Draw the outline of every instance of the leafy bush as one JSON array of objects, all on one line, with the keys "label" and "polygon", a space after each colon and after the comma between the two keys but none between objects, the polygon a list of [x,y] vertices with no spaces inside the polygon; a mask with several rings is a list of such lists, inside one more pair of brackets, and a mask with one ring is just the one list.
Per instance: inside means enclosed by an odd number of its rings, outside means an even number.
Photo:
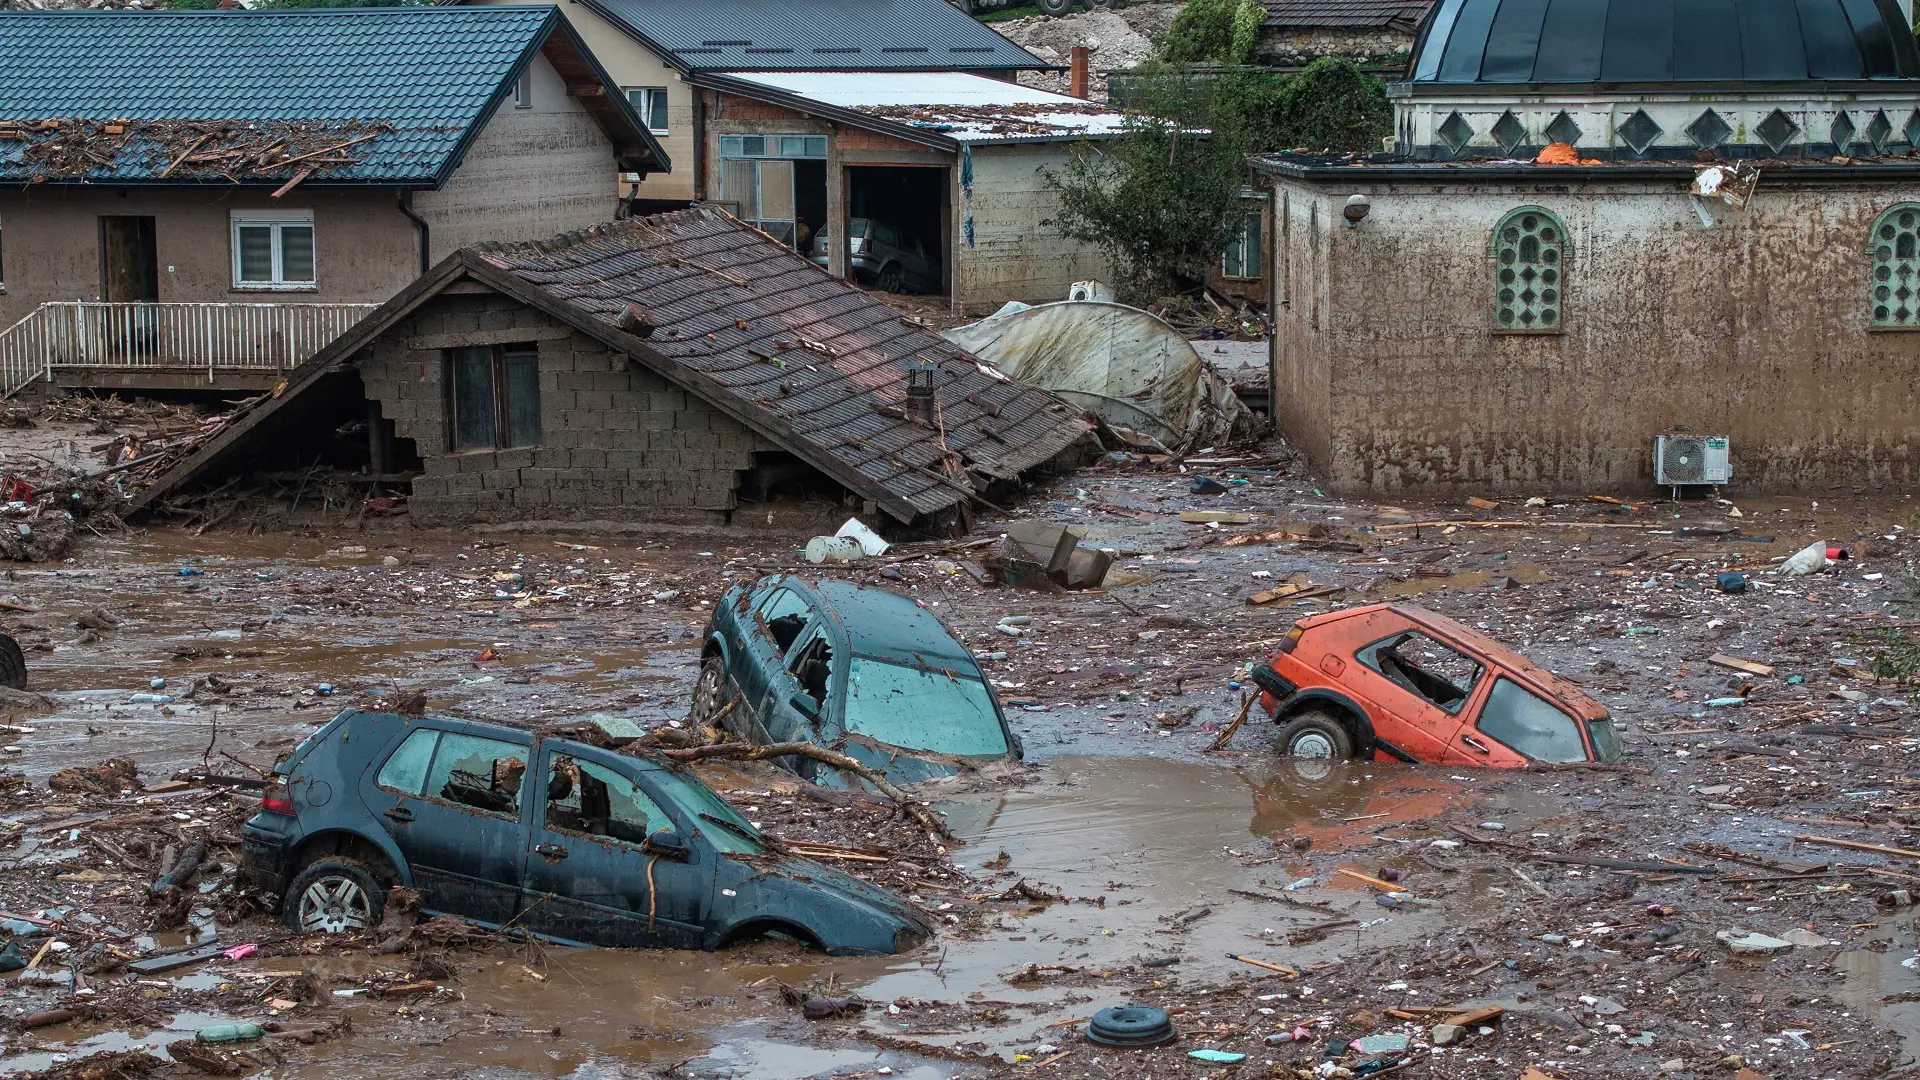
[{"label": "leafy bush", "polygon": [[1252,62],[1257,52],[1259,35],[1266,18],[1266,10],[1255,0],[1191,0],[1174,18],[1164,38],[1161,59],[1174,63],[1247,64]]}]

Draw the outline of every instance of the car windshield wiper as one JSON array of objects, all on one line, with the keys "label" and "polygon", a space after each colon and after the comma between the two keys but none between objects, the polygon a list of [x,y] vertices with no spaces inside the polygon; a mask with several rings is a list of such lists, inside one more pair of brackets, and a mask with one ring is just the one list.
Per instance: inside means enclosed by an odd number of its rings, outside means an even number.
[{"label": "car windshield wiper", "polygon": [[741,837],[755,843],[762,843],[762,838],[748,828],[743,827],[737,823],[705,812],[700,812],[696,815],[703,820],[716,824]]}]

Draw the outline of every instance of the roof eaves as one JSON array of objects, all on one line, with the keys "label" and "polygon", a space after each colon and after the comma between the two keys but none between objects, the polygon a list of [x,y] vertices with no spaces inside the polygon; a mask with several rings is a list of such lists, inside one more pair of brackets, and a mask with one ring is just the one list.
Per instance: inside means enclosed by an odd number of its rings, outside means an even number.
[{"label": "roof eaves", "polygon": [[690,84],[786,108],[860,129],[901,139],[944,151],[957,152],[963,141],[952,136],[851,109],[827,104],[794,92],[719,73],[697,73],[687,79]]},{"label": "roof eaves", "polygon": [[[555,7],[554,14],[561,35],[605,90],[615,113],[630,129],[630,134],[636,137],[658,165],[658,172],[671,172],[671,161],[664,149],[639,115],[626,95],[566,18]],[[548,42],[553,38],[550,32]]]}]

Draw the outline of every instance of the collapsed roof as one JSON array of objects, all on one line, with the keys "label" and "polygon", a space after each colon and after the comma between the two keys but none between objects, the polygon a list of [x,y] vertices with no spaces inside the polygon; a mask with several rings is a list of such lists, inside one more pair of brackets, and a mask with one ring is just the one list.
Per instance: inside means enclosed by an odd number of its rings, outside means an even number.
[{"label": "collapsed roof", "polygon": [[[745,425],[905,523],[981,498],[984,487],[1050,461],[1093,429],[1083,414],[1039,390],[1011,379],[774,240],[716,208],[699,208],[612,223],[538,242],[486,244],[457,251],[293,372],[286,386],[139,495],[134,510],[216,469],[237,467],[277,411],[300,408],[302,393],[343,366],[409,313],[456,282],[474,281],[574,326]],[[929,423],[906,402],[906,365],[910,360],[930,364],[936,409]]]}]

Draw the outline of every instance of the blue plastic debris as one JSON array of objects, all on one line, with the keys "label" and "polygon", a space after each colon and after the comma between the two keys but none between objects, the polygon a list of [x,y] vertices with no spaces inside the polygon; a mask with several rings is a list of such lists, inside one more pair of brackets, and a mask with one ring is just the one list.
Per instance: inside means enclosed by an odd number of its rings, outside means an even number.
[{"label": "blue plastic debris", "polygon": [[334,686],[330,683],[323,682],[316,685],[315,689],[317,693],[324,696],[334,693]]},{"label": "blue plastic debris", "polygon": [[1745,574],[1739,572],[1727,571],[1718,574],[1717,581],[1718,588],[1723,592],[1732,593],[1738,593],[1746,590],[1748,582]]},{"label": "blue plastic debris", "polygon": [[197,567],[181,567],[178,572],[178,576],[182,577],[201,576],[205,572]]},{"label": "blue plastic debris", "polygon": [[1381,1034],[1365,1036],[1352,1043],[1353,1048],[1364,1054],[1377,1054],[1405,1051],[1409,1045],[1409,1037],[1403,1034]]},{"label": "blue plastic debris", "polygon": [[1247,1055],[1240,1053],[1222,1051],[1208,1048],[1194,1050],[1189,1052],[1188,1056],[1195,1059],[1212,1063],[1229,1064],[1244,1061]]}]

